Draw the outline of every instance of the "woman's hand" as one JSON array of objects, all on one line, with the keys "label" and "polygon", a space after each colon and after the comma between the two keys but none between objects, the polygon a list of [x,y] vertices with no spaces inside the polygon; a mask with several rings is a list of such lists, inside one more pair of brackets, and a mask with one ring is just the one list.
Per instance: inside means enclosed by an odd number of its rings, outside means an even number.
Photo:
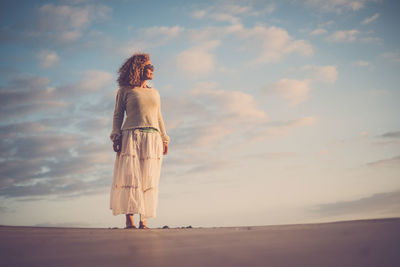
[{"label": "woman's hand", "polygon": [[168,151],[168,143],[167,142],[163,142],[163,155],[167,155]]},{"label": "woman's hand", "polygon": [[115,140],[113,143],[113,150],[116,152],[120,152],[121,150],[121,145],[122,147],[121,140],[122,139],[117,139],[119,140]]}]

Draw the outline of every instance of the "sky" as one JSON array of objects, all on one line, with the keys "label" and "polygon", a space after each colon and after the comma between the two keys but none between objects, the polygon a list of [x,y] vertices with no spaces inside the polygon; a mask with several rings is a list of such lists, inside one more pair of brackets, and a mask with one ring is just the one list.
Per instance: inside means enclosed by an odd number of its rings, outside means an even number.
[{"label": "sky", "polygon": [[3,1],[0,13],[0,147],[0,225],[13,225],[79,227],[125,227],[124,215],[114,216],[108,206],[115,156],[110,138],[117,85],[117,71],[125,59],[137,52],[149,52],[155,69],[154,78],[149,84],[160,92],[163,118],[170,139],[168,155],[164,156],[160,179],[157,217],[148,220],[148,227],[179,226],[208,227],[310,223],[400,216],[400,67],[399,2],[385,0],[187,1],[128,1],[61,0],[57,1]]}]

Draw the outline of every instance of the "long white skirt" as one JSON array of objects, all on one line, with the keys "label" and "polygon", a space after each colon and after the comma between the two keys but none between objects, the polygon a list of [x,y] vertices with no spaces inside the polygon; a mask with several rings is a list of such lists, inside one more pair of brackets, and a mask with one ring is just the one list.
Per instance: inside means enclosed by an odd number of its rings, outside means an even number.
[{"label": "long white skirt", "polygon": [[141,214],[142,218],[156,217],[156,212],[158,201],[158,190],[160,173],[162,161],[163,147],[161,136],[158,132],[142,132],[136,129],[122,131],[122,141],[121,152],[116,154],[113,180],[110,195],[110,209],[112,209],[113,215],[124,214]]}]

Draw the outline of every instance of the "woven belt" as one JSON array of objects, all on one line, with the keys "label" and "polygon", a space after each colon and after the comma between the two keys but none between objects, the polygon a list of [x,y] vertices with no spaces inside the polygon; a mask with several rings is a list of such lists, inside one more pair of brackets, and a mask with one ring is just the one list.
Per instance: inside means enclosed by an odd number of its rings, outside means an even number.
[{"label": "woven belt", "polygon": [[136,128],[135,130],[137,129],[142,132],[157,132],[157,133],[159,132],[158,129],[157,129],[153,127],[139,127],[141,128]]}]

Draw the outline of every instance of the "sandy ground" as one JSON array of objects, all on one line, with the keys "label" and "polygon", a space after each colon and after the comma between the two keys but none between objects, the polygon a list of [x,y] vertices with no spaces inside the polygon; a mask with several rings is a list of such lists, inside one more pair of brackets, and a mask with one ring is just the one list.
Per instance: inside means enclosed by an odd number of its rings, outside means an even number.
[{"label": "sandy ground", "polygon": [[123,229],[31,227],[0,226],[0,266],[242,266],[254,266],[327,267],[331,266],[340,267],[351,266],[400,267],[400,217],[389,219],[364,220],[328,223],[247,227],[198,228],[186,229],[151,229],[147,230]]}]

